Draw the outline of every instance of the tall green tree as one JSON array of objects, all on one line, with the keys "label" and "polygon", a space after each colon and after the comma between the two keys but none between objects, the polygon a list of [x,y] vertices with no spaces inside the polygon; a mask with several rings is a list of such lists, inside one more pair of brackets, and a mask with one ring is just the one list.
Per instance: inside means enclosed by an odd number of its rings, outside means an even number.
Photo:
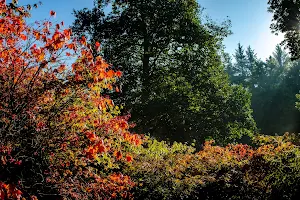
[{"label": "tall green tree", "polygon": [[[161,0],[146,1],[140,0],[132,0],[128,1],[112,1],[112,11],[107,16],[103,16],[104,2],[100,1],[96,2],[94,10],[87,10],[75,11],[76,20],[74,23],[73,29],[76,33],[87,34],[94,40],[103,41],[108,45],[104,45],[104,54],[107,59],[116,66],[120,66],[124,73],[124,81],[131,81],[129,84],[124,83],[123,88],[124,95],[129,96],[126,92],[134,90],[139,87],[142,91],[139,101],[146,105],[149,95],[149,90],[151,87],[151,80],[154,75],[157,58],[168,50],[170,46],[175,44],[179,49],[182,44],[189,43],[196,43],[209,42],[214,43],[214,39],[206,29],[200,25],[200,20],[198,16],[199,10],[198,3],[194,0],[179,0],[181,1]],[[127,77],[133,74],[126,71],[130,72],[141,73],[137,76]],[[132,98],[136,98],[135,94]],[[141,91],[135,90],[139,93]]]},{"label": "tall green tree", "polygon": [[258,84],[263,86],[251,91],[253,95],[252,103],[254,111],[254,116],[258,125],[264,133],[271,134],[277,133],[281,133],[285,131],[292,131],[287,128],[290,122],[285,119],[290,119],[294,112],[295,93],[291,92],[294,90],[292,84],[290,89],[287,85],[287,75],[292,65],[290,58],[280,45],[277,45],[274,51],[270,57],[266,59],[265,66],[265,74]]},{"label": "tall green tree", "polygon": [[240,84],[247,88],[251,88],[256,86],[257,84],[257,80],[262,67],[260,62],[258,59],[256,54],[252,48],[249,45],[245,51],[244,47],[239,43],[238,42],[238,47],[235,52],[234,57],[235,63],[230,65],[232,67],[229,74],[231,78],[232,83],[236,84]]},{"label": "tall green tree", "polygon": [[[300,27],[300,1],[296,0],[268,0],[269,7],[269,11],[273,14],[273,22],[271,26],[272,31],[276,33],[276,34],[280,32],[284,34],[284,40],[283,42],[289,50],[292,60],[296,60],[300,58],[300,31],[299,33]],[[300,96],[299,94],[299,87],[296,96],[299,101]],[[298,77],[299,71],[295,70],[297,71],[292,70]],[[299,102],[296,101],[296,106],[299,110]]]},{"label": "tall green tree", "polygon": [[272,86],[270,87],[278,88],[291,67],[292,63],[290,58],[286,52],[284,50],[281,45],[276,45],[275,49],[271,56],[266,60],[267,70],[267,77],[268,85]]},{"label": "tall green tree", "polygon": [[273,59],[274,57],[276,67],[280,69],[280,72],[278,73],[282,72],[282,70],[288,67],[290,60],[289,56],[288,55],[282,48],[280,45],[276,45],[275,50],[273,53]]},{"label": "tall green tree", "polygon": [[279,115],[279,120],[283,125],[281,129],[278,129],[281,133],[286,131],[291,132],[300,132],[300,113],[295,106],[295,104],[297,101],[296,93],[297,94],[299,93],[300,85],[300,63],[299,61],[289,62],[289,69],[286,73],[281,85],[280,85],[278,93],[276,98],[280,99],[279,100],[276,106],[280,107]]},{"label": "tall green tree", "polygon": [[258,61],[257,56],[253,49],[249,46],[248,45],[246,52],[247,62],[248,60],[247,64],[248,64],[247,68],[248,68],[250,73],[248,74],[252,74],[252,73],[256,67],[257,61]]},{"label": "tall green tree", "polygon": [[105,4],[101,1],[95,3],[95,7],[91,10],[86,9],[74,12],[76,19],[73,25],[73,30],[78,36],[87,35],[91,41],[102,40],[103,48],[102,53],[108,62],[112,63],[112,67],[121,69],[124,73],[123,79],[120,80],[122,92],[120,97],[126,101],[125,109],[131,112],[132,118],[137,124],[136,130],[146,133],[148,132],[157,137],[163,139],[186,141],[196,139],[200,141],[209,136],[216,138],[221,141],[228,139],[234,139],[255,130],[255,124],[251,116],[250,101],[250,95],[240,87],[231,87],[223,68],[219,54],[222,40],[229,32],[227,23],[219,25],[211,21],[204,22],[200,14],[201,9],[195,0],[153,0],[149,1],[139,0],[131,0],[124,2],[111,1],[112,11],[104,15]]},{"label": "tall green tree", "polygon": [[[230,78],[230,79],[234,76],[235,72],[235,71],[231,55],[230,54],[226,52],[222,52],[221,56],[222,62],[223,65],[225,70],[229,76]],[[232,79],[231,81],[233,81]]]},{"label": "tall green tree", "polygon": [[247,57],[245,53],[245,51],[243,47],[240,43],[238,43],[238,47],[234,55],[235,61],[235,75],[234,73],[235,80],[234,78],[234,83],[238,84],[242,84],[245,85],[247,81],[248,73],[247,61]]},{"label": "tall green tree", "polygon": [[269,6],[268,11],[272,13],[273,13],[273,22],[270,27],[274,33],[278,34],[279,32],[284,33],[284,38],[283,44],[285,44],[287,48],[289,48],[292,59],[296,59],[300,58],[300,31],[299,33],[300,27],[300,1],[296,0],[269,0],[268,2]]},{"label": "tall green tree", "polygon": [[[206,64],[207,60],[213,60],[213,53],[208,56],[204,56],[201,51],[190,48],[184,50],[177,54],[174,60],[165,70],[160,76],[161,84],[157,84],[152,90],[157,94],[155,105],[160,105],[165,108],[162,113],[162,120],[169,120],[161,124],[154,124],[156,129],[153,133],[158,137],[173,129],[174,137],[179,136],[181,141],[189,141],[193,139],[200,141],[211,136],[219,142],[233,141],[255,130],[255,123],[252,117],[252,112],[250,108],[250,94],[244,90],[241,86],[230,86],[228,78],[220,61],[211,62]],[[164,126],[167,130],[159,129]],[[145,127],[151,127],[150,123]],[[172,120],[177,119],[177,121]]]},{"label": "tall green tree", "polygon": [[[294,106],[296,100],[295,95],[299,89],[297,77],[299,75],[297,63],[292,62],[286,51],[278,44],[271,56],[264,62],[257,58],[254,50],[248,47],[246,51],[246,57],[245,62],[235,62],[236,69],[242,69],[238,65],[238,63],[244,64],[250,72],[249,76],[245,77],[240,77],[243,86],[248,88],[252,95],[251,104],[253,111],[253,115],[258,127],[264,133],[271,134],[278,133],[282,133],[285,131],[297,131],[297,122],[299,117]],[[242,52],[240,47],[236,52]]]}]

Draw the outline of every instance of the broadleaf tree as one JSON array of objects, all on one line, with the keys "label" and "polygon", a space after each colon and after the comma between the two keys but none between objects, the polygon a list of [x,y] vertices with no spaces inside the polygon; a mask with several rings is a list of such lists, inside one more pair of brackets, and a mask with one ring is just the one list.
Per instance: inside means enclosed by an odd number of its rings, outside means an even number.
[{"label": "broadleaf tree", "polygon": [[273,32],[277,34],[279,33],[283,33],[284,35],[284,40],[283,42],[289,50],[292,57],[292,59],[299,59],[300,57],[300,34],[299,30],[300,26],[300,2],[296,0],[269,0],[268,2],[269,8],[268,6],[268,11],[272,13],[273,15],[272,23],[270,27]]},{"label": "broadleaf tree", "polygon": [[[130,112],[133,120],[137,125],[135,129],[163,139],[186,141],[190,142],[194,139],[200,141],[209,136],[223,138],[220,142],[227,138],[232,134],[227,127],[236,122],[240,128],[245,124],[249,124],[243,128],[254,131],[256,126],[251,116],[251,110],[249,106],[250,99],[248,94],[234,94],[235,87],[231,87],[223,69],[220,56],[222,39],[230,33],[228,23],[219,25],[210,20],[205,20],[201,15],[201,8],[195,0],[181,0],[177,1],[169,0],[155,0],[146,2],[142,0],[131,0],[129,1],[108,1],[112,7],[111,12],[105,13],[107,2],[99,1],[95,2],[95,7],[90,10],[86,9],[74,11],[75,19],[72,29],[78,38],[84,35],[92,42],[98,40],[102,43],[102,55],[117,69],[121,69],[124,73],[123,79],[119,80],[121,84],[121,93],[117,95],[117,99],[123,99],[125,103],[124,112]],[[240,105],[248,111],[233,115],[226,114],[224,103],[238,104],[235,98],[240,98],[244,105]]]}]

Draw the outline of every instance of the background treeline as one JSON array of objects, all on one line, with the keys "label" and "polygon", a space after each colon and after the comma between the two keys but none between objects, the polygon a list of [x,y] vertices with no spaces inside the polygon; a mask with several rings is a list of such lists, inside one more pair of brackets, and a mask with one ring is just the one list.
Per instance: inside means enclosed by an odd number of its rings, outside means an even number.
[{"label": "background treeline", "polygon": [[300,78],[299,74],[300,66],[300,62],[296,60],[293,62],[288,54],[281,45],[277,45],[272,55],[271,55],[264,61],[257,57],[254,50],[250,46],[245,49],[241,44],[239,44],[233,57],[233,62],[230,55],[226,54],[223,57],[226,70],[230,76],[231,83],[243,85],[252,95],[251,100],[251,107],[253,110],[253,116],[261,133],[268,134],[282,134],[285,132],[300,132],[300,114],[295,105],[297,101],[296,94],[299,93],[300,85]]}]

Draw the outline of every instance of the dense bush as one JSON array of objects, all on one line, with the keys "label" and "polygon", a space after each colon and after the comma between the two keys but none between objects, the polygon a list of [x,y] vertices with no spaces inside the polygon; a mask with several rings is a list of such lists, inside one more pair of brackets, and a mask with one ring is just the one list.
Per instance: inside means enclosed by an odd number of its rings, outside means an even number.
[{"label": "dense bush", "polygon": [[[126,146],[141,144],[141,136],[129,133],[128,116],[118,116],[119,109],[106,94],[116,89],[115,82],[121,75],[121,71],[113,71],[110,66],[100,57],[93,57],[91,47],[83,36],[80,40],[72,39],[72,30],[63,28],[63,22],[54,25],[49,21],[37,22],[30,27],[26,21],[30,14],[31,6],[18,6],[15,1],[7,6],[6,1],[0,0],[0,152],[1,159],[0,168],[0,180],[1,198],[45,198],[54,199],[58,198],[77,199],[97,199],[121,197],[131,198],[128,190],[135,185],[129,177],[120,173],[119,165],[132,159],[130,153],[126,154]],[[55,12],[51,11],[50,15],[54,18]],[[96,49],[100,44],[96,43]]]},{"label": "dense bush", "polygon": [[125,168],[126,173],[130,175],[137,185],[133,190],[134,196],[138,199],[296,199],[300,182],[299,171],[300,167],[299,150],[299,137],[293,134],[287,134],[283,136],[258,136],[253,139],[257,147],[239,144],[232,145],[230,144],[224,147],[217,146],[213,146],[213,141],[207,141],[199,152],[195,152],[193,148],[179,143],[176,143],[171,146],[163,142],[159,142],[155,140],[148,140],[142,146],[133,148],[135,153],[135,161]]}]

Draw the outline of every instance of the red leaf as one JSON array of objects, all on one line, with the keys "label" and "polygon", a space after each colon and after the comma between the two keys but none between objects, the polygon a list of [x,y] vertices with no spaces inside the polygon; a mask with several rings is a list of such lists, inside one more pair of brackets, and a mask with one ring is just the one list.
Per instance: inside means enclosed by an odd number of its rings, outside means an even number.
[{"label": "red leaf", "polygon": [[122,157],[122,153],[120,151],[116,151],[115,150],[114,155],[117,159],[118,160],[120,160]]},{"label": "red leaf", "polygon": [[122,72],[120,71],[118,71],[115,73],[117,77],[121,77],[122,76]]},{"label": "red leaf", "polygon": [[110,78],[114,75],[114,71],[113,70],[109,70],[107,73],[108,78]]},{"label": "red leaf", "polygon": [[66,68],[67,67],[63,64],[61,65],[59,66],[61,67],[58,67],[57,71],[58,69],[58,73],[62,73]]},{"label": "red leaf", "polygon": [[96,48],[98,49],[100,47],[100,43],[97,41],[95,44]]},{"label": "red leaf", "polygon": [[128,155],[126,155],[126,159],[129,163],[130,162],[133,160],[132,156]]},{"label": "red leaf", "polygon": [[23,34],[22,35],[21,33],[20,38],[25,41],[27,38],[27,36]]},{"label": "red leaf", "polygon": [[50,12],[50,16],[55,17],[56,15],[56,11],[55,13],[52,9]]}]

